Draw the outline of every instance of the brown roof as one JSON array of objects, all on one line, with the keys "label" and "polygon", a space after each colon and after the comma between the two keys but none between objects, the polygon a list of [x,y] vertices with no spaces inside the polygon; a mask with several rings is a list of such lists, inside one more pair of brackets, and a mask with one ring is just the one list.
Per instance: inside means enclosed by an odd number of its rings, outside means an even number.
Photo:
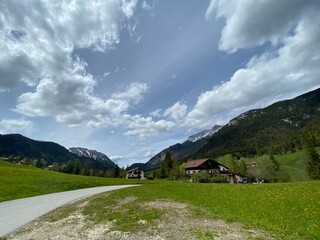
[{"label": "brown roof", "polygon": [[191,160],[187,162],[185,168],[195,168],[199,166],[208,160],[210,159],[208,158],[204,158],[206,159],[201,159]]},{"label": "brown roof", "polygon": [[134,168],[132,169],[127,171],[127,173],[133,172],[136,171],[143,171],[143,170],[138,168]]}]

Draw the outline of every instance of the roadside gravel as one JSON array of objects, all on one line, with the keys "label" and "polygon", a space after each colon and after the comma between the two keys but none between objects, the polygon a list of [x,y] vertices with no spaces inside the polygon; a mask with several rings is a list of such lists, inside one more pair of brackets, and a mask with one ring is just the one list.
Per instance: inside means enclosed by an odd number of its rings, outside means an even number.
[{"label": "roadside gravel", "polygon": [[[115,240],[207,240],[211,239],[218,240],[251,240],[255,239],[274,240],[272,236],[266,232],[261,230],[244,228],[240,223],[228,223],[222,220],[216,219],[195,218],[189,211],[190,207],[186,204],[164,200],[160,200],[142,203],[145,209],[155,208],[164,211],[164,215],[158,219],[155,219],[155,224],[149,225],[148,221],[141,219],[137,219],[137,223],[145,226],[143,231],[133,232],[129,232],[119,231],[114,229],[114,222],[106,221],[102,223],[96,224],[92,222],[83,214],[83,210],[90,204],[90,199],[86,199],[65,206],[58,209],[20,229],[16,232],[8,236],[8,240],[40,240],[44,239],[53,240],[100,240],[102,239]],[[116,209],[127,204],[136,200],[133,196],[119,201],[117,205],[107,206]],[[103,211],[102,207],[99,211]]]}]

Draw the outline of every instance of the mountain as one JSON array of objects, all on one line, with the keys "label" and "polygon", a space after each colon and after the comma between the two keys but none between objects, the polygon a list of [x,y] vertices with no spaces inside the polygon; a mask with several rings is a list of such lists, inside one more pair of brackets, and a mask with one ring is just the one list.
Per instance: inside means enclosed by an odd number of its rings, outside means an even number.
[{"label": "mountain", "polygon": [[209,137],[219,130],[222,126],[218,125],[215,125],[212,129],[204,130],[189,137],[186,141],[182,143],[178,143],[163,150],[154,156],[146,163],[136,163],[131,165],[130,168],[132,168],[139,167],[140,169],[149,170],[154,169],[159,167],[164,158],[164,157],[167,152],[174,156],[179,160],[182,161],[187,159],[187,157],[196,152],[204,145],[205,145]]},{"label": "mountain", "polygon": [[96,161],[90,158],[86,157],[80,157],[72,153],[62,146],[58,144],[53,142],[37,141],[26,137],[19,134],[8,134],[4,135],[0,135],[0,156],[5,157],[10,157],[10,156],[23,158],[34,159],[43,159],[49,164],[56,162],[61,165],[66,163],[70,160],[77,160],[91,168],[105,170],[114,168],[112,167],[114,166],[106,162]]},{"label": "mountain", "polygon": [[76,147],[71,147],[73,148],[69,148],[69,151],[74,154],[75,154],[80,157],[85,157],[93,159],[97,161],[109,163],[108,164],[113,165],[113,167],[116,167],[116,164],[104,154],[95,150],[91,150],[86,148]]},{"label": "mountain", "polygon": [[310,133],[318,144],[320,144],[320,88],[304,94],[293,99],[277,102],[263,109],[254,109],[241,114],[233,119],[225,126],[215,126],[211,129],[200,132],[191,136],[182,144],[178,143],[163,150],[153,157],[146,164],[134,164],[131,166],[136,166],[148,170],[159,167],[163,159],[166,152],[168,152],[180,161],[184,161],[191,158],[217,157],[229,153],[241,156],[251,156],[255,155],[268,154],[272,151],[274,153],[284,153],[288,151],[293,151],[304,146],[300,135],[306,132]]},{"label": "mountain", "polygon": [[220,129],[223,127],[220,125],[216,125],[211,129],[204,130],[200,132],[190,136],[189,137],[187,141],[194,142],[198,141],[200,139],[212,136],[212,135]]},{"label": "mountain", "polygon": [[307,93],[290,100],[280,101],[262,109],[256,109],[248,111],[231,120],[228,124],[223,127],[216,133],[208,139],[207,143],[202,146],[196,153],[189,156],[193,158],[211,156],[217,156],[229,153],[235,154],[243,156],[267,154],[271,151],[275,153],[284,153],[288,151],[303,147],[302,134],[308,132],[312,134],[313,138],[318,141],[320,140],[320,88]]}]

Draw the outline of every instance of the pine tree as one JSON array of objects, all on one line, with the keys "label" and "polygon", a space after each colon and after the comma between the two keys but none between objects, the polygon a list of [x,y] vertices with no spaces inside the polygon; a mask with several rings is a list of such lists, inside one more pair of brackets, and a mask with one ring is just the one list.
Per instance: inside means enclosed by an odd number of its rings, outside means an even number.
[{"label": "pine tree", "polygon": [[319,180],[320,178],[320,159],[319,155],[316,151],[314,147],[314,142],[312,138],[308,137],[306,138],[305,139],[305,150],[308,157],[307,170],[308,173],[311,179]]}]

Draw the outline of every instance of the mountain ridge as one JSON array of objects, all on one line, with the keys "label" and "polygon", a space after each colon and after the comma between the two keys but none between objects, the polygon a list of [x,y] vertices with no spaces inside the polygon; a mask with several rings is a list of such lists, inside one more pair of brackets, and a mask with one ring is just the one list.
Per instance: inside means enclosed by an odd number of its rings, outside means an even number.
[{"label": "mountain ridge", "polygon": [[[317,126],[320,122],[320,88],[301,95],[292,99],[276,102],[262,109],[253,109],[243,113],[232,119],[214,135],[207,140],[209,141],[190,157],[216,156],[230,153],[244,155],[253,155],[268,154],[271,150],[276,153],[282,153],[289,150],[293,150],[297,148],[301,148],[303,144],[300,136],[304,131],[308,131],[311,125]],[[314,134],[319,134],[315,130]]]},{"label": "mountain ridge", "polygon": [[149,170],[159,167],[163,159],[164,154],[167,152],[174,156],[180,161],[185,161],[190,158],[216,157],[226,154],[233,154],[239,156],[250,156],[264,154],[268,154],[272,152],[281,154],[287,151],[294,151],[304,146],[300,135],[311,128],[315,129],[312,134],[316,135],[315,139],[319,139],[320,145],[320,88],[318,88],[291,99],[276,102],[264,108],[258,109],[252,109],[243,113],[232,119],[224,126],[220,128],[212,135],[201,139],[196,139],[197,135],[206,135],[206,130],[190,136],[191,139],[196,141],[187,141],[173,145],[161,151],[144,164],[134,164],[131,166],[139,166]]},{"label": "mountain ridge", "polygon": [[40,141],[31,139],[20,134],[6,134],[4,135],[0,135],[0,156],[5,157],[14,157],[34,159],[42,159],[46,161],[49,165],[55,162],[59,164],[66,164],[70,160],[78,160],[82,163],[87,165],[92,168],[97,169],[106,170],[114,168],[109,163],[105,162],[96,161],[90,158],[84,156],[80,157],[72,153],[67,149],[57,143],[48,141]]},{"label": "mountain ridge", "polygon": [[103,153],[99,152],[95,150],[87,149],[89,148],[77,147],[72,147],[68,149],[71,153],[75,154],[80,157],[85,156],[83,157],[91,158],[97,161],[106,162],[116,167],[116,165],[108,156]]},{"label": "mountain ridge", "polygon": [[222,126],[220,125],[216,125],[211,128],[212,129],[207,129],[200,132],[194,134],[188,137],[187,140],[182,143],[178,143],[171,146],[161,151],[151,158],[145,163],[136,163],[132,164],[129,168],[134,168],[139,167],[140,169],[149,170],[156,168],[158,168],[163,160],[166,153],[170,153],[170,154],[178,159],[187,159],[187,157],[191,154],[195,152],[203,146],[206,142],[208,138],[216,133]]}]

